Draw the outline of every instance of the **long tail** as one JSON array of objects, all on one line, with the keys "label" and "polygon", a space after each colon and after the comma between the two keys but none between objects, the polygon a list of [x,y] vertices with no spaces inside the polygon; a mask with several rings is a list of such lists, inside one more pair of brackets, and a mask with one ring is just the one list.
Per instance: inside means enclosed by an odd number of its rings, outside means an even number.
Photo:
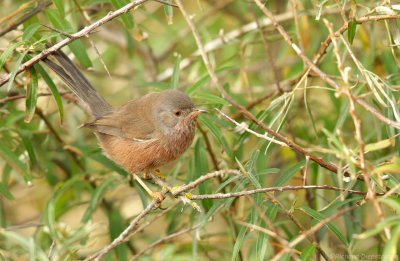
[{"label": "long tail", "polygon": [[96,119],[112,111],[111,105],[104,100],[102,96],[98,93],[85,77],[67,56],[63,52],[59,50],[51,54],[51,56],[55,57],[60,65],[54,62],[47,58],[43,60],[49,68],[53,70],[67,85],[89,108],[92,114]]}]

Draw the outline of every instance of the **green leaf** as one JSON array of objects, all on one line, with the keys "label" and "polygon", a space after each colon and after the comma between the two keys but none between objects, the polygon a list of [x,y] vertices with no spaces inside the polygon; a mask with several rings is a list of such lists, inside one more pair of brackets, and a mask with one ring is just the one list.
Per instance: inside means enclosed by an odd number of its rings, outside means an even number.
[{"label": "green leaf", "polygon": [[241,227],[241,228],[237,237],[235,241],[234,247],[232,253],[231,261],[233,261],[237,260],[237,255],[238,257],[241,248],[244,243],[247,233],[248,228],[246,227]]},{"label": "green leaf", "polygon": [[15,64],[12,72],[11,72],[9,80],[7,86],[7,92],[9,92],[14,83],[14,80],[18,70],[24,58],[28,51],[23,51],[25,52],[21,53],[18,59]]},{"label": "green leaf", "polygon": [[311,245],[308,247],[301,253],[300,258],[300,259],[305,261],[312,260],[312,256],[315,252],[316,248],[314,245]]},{"label": "green leaf", "polygon": [[130,175],[128,173],[114,162],[105,156],[99,151],[98,153],[92,153],[88,155],[91,158],[100,163],[104,166],[113,171],[115,171],[119,174],[126,177],[126,176]]},{"label": "green leaf", "polygon": [[[50,21],[53,26],[58,29],[66,31],[68,27],[68,23],[65,21],[64,17],[60,17],[59,13],[57,13],[57,11],[53,9],[47,9],[46,12],[45,11],[47,17]],[[69,33],[67,30],[66,33]],[[57,34],[59,34],[58,32]]]},{"label": "green leaf", "polygon": [[213,119],[210,119],[210,116],[202,116],[204,117],[199,117],[198,120],[202,125],[206,126],[218,143],[222,145],[225,151],[229,156],[232,159],[234,159],[234,155],[230,147],[221,131],[221,129],[217,127],[215,123],[216,121],[213,116]]},{"label": "green leaf", "polygon": [[93,213],[101,202],[105,194],[110,187],[114,185],[117,178],[116,176],[112,176],[104,181],[99,185],[91,196],[91,199],[89,205],[82,218],[82,223],[87,223],[90,219],[91,218]]},{"label": "green leaf", "polygon": [[[173,23],[173,7],[170,5],[165,4],[164,7],[164,13],[166,16],[168,25],[174,24]],[[172,0],[166,0],[167,3],[171,3],[172,5]]]},{"label": "green leaf", "polygon": [[352,44],[355,36],[356,32],[357,23],[355,18],[352,19],[354,20],[349,21],[348,29],[347,33],[348,31],[348,42],[349,40],[350,44]]},{"label": "green leaf", "polygon": [[[254,167],[255,163],[258,159],[260,152],[259,150],[255,150],[252,154],[252,155],[249,162],[246,167],[246,175],[255,188],[260,189],[258,188],[262,188],[262,186],[257,178],[253,173],[254,173]],[[239,160],[236,161],[239,162]]]},{"label": "green leaf", "polygon": [[283,175],[276,181],[275,186],[278,187],[284,186],[292,177],[302,169],[305,163],[305,160],[303,160],[292,167],[285,171]]},{"label": "green leaf", "polygon": [[192,97],[201,100],[202,103],[205,103],[219,105],[227,105],[229,104],[224,98],[207,93],[203,92],[198,92]]},{"label": "green leaf", "polygon": [[[210,82],[210,77],[208,73],[205,73],[193,86],[189,87],[186,91],[186,93],[190,96],[194,93],[200,88],[206,84],[209,80]],[[233,66],[223,66],[221,67],[216,69],[215,72],[217,73],[229,70],[235,69],[237,67]]]},{"label": "green leaf", "polygon": [[400,217],[398,216],[393,216],[386,218],[380,222],[374,227],[373,228],[362,233],[357,235],[352,236],[357,239],[362,240],[375,235],[379,233],[385,229],[386,227],[390,228],[389,227],[399,224],[400,220]]},{"label": "green leaf", "polygon": [[[7,242],[7,245],[10,244],[14,247],[12,248],[18,248],[18,255],[22,255],[23,254],[28,257],[30,258],[24,260],[34,261],[32,260],[39,261],[46,261],[50,260],[48,259],[46,254],[32,238],[20,235],[18,233],[4,229],[0,229],[0,234],[2,238],[5,238],[3,240]],[[1,256],[0,254],[0,258],[3,258],[2,254]],[[0,260],[4,260],[6,259],[2,259]]]},{"label": "green leaf", "polygon": [[393,230],[392,229],[391,237],[386,244],[384,244],[383,254],[382,255],[383,261],[393,261],[398,260],[398,256],[397,247],[399,239],[400,233],[400,225],[396,225],[398,226],[395,226]]},{"label": "green leaf", "polygon": [[14,43],[9,45],[3,52],[0,57],[0,71],[2,70],[3,66],[8,58],[13,52],[16,48],[24,44],[22,43],[24,42],[17,42],[19,43]]},{"label": "green leaf", "polygon": [[[193,159],[195,159],[194,162],[194,177],[195,179],[207,173],[208,169],[207,153],[205,151],[204,146],[201,141],[202,140],[198,139],[195,145],[194,150],[194,155]],[[199,193],[202,194],[207,194],[211,193],[211,190],[209,185],[205,183],[203,183],[199,185]],[[212,201],[208,199],[209,200],[202,200],[201,203],[203,206],[205,210],[209,210],[211,207],[213,203]]]},{"label": "green leaf", "polygon": [[182,55],[178,54],[177,55],[174,67],[173,72],[171,79],[171,87],[169,88],[176,89],[178,88],[179,81],[180,65],[181,60],[181,56]]},{"label": "green leaf", "polygon": [[34,67],[29,68],[30,78],[31,80],[27,87],[26,96],[26,103],[25,101],[26,107],[24,122],[28,123],[30,122],[35,112],[37,100],[38,79],[37,73]]},{"label": "green leaf", "polygon": [[76,40],[68,45],[68,46],[79,62],[80,64],[86,68],[92,67],[92,63],[87,53],[86,48],[80,40]]},{"label": "green leaf", "polygon": [[52,0],[54,3],[61,16],[65,16],[64,4],[63,2],[65,1],[61,0]]},{"label": "green leaf", "polygon": [[[124,226],[125,223],[121,215],[117,209],[113,208],[111,212],[108,216],[109,222],[109,226],[110,239],[113,240],[119,236],[121,234],[125,227]],[[125,261],[128,260],[127,257],[127,247],[126,243],[116,246],[115,251],[117,256],[117,260]]]},{"label": "green leaf", "polygon": [[6,185],[1,182],[0,183],[0,194],[4,196],[6,198],[10,200],[13,200],[14,198],[14,197],[8,189]]},{"label": "green leaf", "polygon": [[34,23],[28,26],[28,27],[24,29],[24,32],[22,38],[25,41],[29,41],[38,30],[41,26],[39,23]]},{"label": "green leaf", "polygon": [[384,203],[392,208],[399,214],[400,214],[400,203],[397,197],[396,199],[394,198],[380,198],[379,201]]},{"label": "green leaf", "polygon": [[13,169],[20,173],[20,174],[24,176],[25,180],[27,181],[31,180],[31,176],[28,172],[27,165],[20,160],[19,155],[18,155],[14,152],[5,144],[1,141],[0,142],[0,155],[9,165],[13,167]]},{"label": "green leaf", "polygon": [[36,154],[32,143],[32,137],[31,132],[22,130],[18,132],[20,136],[26,150],[28,154],[30,161],[30,165],[34,167],[37,167],[38,165]]},{"label": "green leaf", "polygon": [[61,96],[56,86],[53,81],[44,69],[40,64],[35,64],[35,69],[39,72],[43,79],[45,81],[51,92],[53,97],[54,98],[58,108],[60,117],[60,121],[63,122],[64,112],[63,105],[62,101]]},{"label": "green leaf", "polygon": [[[349,244],[346,237],[342,234],[336,225],[331,223],[327,223],[326,226],[332,233],[336,235],[336,236],[341,242],[347,246]],[[328,218],[329,216],[324,215],[317,211],[313,209],[306,207],[299,208],[317,221],[319,222],[323,220]]]},{"label": "green leaf", "polygon": [[[120,16],[122,20],[123,23],[127,29],[131,29],[135,26],[132,14],[128,12]],[[115,8],[118,9],[119,9],[130,2],[131,1],[125,0],[110,0],[110,1]]]},{"label": "green leaf", "polygon": [[61,197],[61,196],[71,189],[77,187],[81,182],[82,184],[82,176],[78,175],[69,179],[65,182],[63,183],[59,183],[57,188],[51,197],[46,206],[43,216],[43,221],[49,230],[49,232],[52,238],[57,239],[61,236],[58,230],[57,231],[56,218],[56,212],[59,211],[56,207],[57,200],[58,201]]}]

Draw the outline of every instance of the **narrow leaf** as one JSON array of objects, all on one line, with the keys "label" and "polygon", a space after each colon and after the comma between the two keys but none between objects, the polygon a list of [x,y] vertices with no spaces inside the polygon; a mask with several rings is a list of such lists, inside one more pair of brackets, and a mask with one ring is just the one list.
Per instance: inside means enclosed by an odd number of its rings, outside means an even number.
[{"label": "narrow leaf", "polygon": [[11,73],[7,86],[7,91],[8,93],[13,85],[15,77],[20,66],[24,58],[27,53],[27,51],[21,53],[17,61],[16,62],[12,72]]},{"label": "narrow leaf", "polygon": [[30,25],[29,25],[24,31],[22,38],[25,41],[29,41],[38,30],[41,26],[39,23],[34,23]]},{"label": "narrow leaf", "polygon": [[275,184],[275,186],[279,187],[284,185],[304,166],[305,162],[304,160],[298,163],[294,166],[285,171],[283,175],[279,178]]},{"label": "narrow leaf", "polygon": [[316,247],[313,245],[312,245],[308,247],[301,253],[300,258],[303,261],[303,260],[305,261],[312,260],[312,255],[314,254]]},{"label": "narrow leaf", "polygon": [[38,79],[38,77],[36,71],[32,66],[28,71],[30,75],[30,82],[27,87],[26,96],[26,108],[24,122],[29,123],[30,122],[35,112],[37,100]]},{"label": "narrow leaf", "polygon": [[61,122],[63,121],[64,113],[63,105],[62,101],[61,96],[56,86],[51,78],[40,64],[36,64],[35,67],[35,69],[39,72],[43,79],[45,81],[51,92],[53,97],[54,98],[58,108]]},{"label": "narrow leaf", "polygon": [[1,182],[0,183],[0,194],[4,196],[6,198],[10,200],[13,200],[14,198],[14,197],[8,189],[6,185]]},{"label": "narrow leaf", "polygon": [[[173,23],[173,7],[171,5],[165,4],[164,7],[164,13],[166,16],[168,25],[174,24]],[[167,3],[172,3],[172,1],[170,0],[166,0]]]},{"label": "narrow leaf", "polygon": [[[341,242],[347,246],[349,244],[346,237],[341,233],[339,229],[335,224],[329,223],[325,225],[332,233],[336,235],[336,236]],[[301,210],[303,211],[319,222],[329,217],[320,213],[313,209],[306,207],[302,207]]]},{"label": "narrow leaf", "polygon": [[26,164],[22,162],[19,158],[19,155],[18,155],[10,149],[7,145],[0,141],[0,156],[19,173],[24,176],[27,176],[28,174],[27,168]]},{"label": "narrow leaf", "polygon": [[78,40],[69,44],[68,46],[79,62],[80,64],[86,68],[92,67],[92,63],[87,53],[86,48],[80,40]]},{"label": "narrow leaf", "polygon": [[181,60],[181,56],[182,55],[178,54],[177,55],[174,67],[173,72],[171,79],[171,87],[169,88],[177,89],[179,81],[180,65]]},{"label": "narrow leaf", "polygon": [[0,58],[0,71],[1,71],[3,66],[8,58],[13,52],[17,47],[23,44],[23,42],[17,42],[19,43],[14,43],[8,46],[1,55]]},{"label": "narrow leaf", "polygon": [[91,199],[89,205],[82,218],[82,223],[87,223],[90,219],[91,218],[93,213],[101,202],[105,194],[110,187],[114,184],[115,184],[116,178],[115,176],[107,179],[98,186],[95,191],[91,196]]},{"label": "narrow leaf", "polygon": [[350,44],[352,44],[356,33],[356,29],[357,23],[354,17],[352,21],[349,21],[348,30],[348,42],[349,40]]},{"label": "narrow leaf", "polygon": [[[122,20],[122,21],[127,29],[131,29],[135,26],[134,21],[131,13],[128,12],[120,16]],[[115,8],[118,9],[129,3],[131,1],[123,0],[110,0],[110,1]]]}]

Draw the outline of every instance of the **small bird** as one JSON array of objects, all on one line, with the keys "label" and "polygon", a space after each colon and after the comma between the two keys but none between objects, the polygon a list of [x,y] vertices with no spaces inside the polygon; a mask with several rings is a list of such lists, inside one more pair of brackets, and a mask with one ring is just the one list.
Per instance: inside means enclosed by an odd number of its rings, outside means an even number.
[{"label": "small bird", "polygon": [[153,193],[139,178],[136,174],[143,172],[147,173],[156,169],[161,166],[178,158],[192,143],[195,133],[197,116],[206,111],[195,107],[190,98],[182,92],[177,90],[167,90],[155,93],[150,93],[137,99],[130,101],[121,107],[115,109],[108,103],[103,98],[93,87],[81,72],[63,52],[58,51],[50,55],[58,61],[59,65],[48,58],[43,60],[67,85],[85,105],[94,119],[82,126],[92,129],[97,137],[99,144],[106,156],[118,164],[135,177],[140,184],[155,198],[161,200],[160,193]]}]

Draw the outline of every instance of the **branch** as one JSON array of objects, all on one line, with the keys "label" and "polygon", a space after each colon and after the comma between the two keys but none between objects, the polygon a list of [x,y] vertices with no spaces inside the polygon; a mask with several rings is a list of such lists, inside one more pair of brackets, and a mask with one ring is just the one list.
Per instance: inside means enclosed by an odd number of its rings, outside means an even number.
[{"label": "branch", "polygon": [[23,23],[42,11],[52,4],[52,1],[46,1],[48,2],[39,3],[38,6],[31,10],[20,18],[18,21],[12,23],[11,22],[9,26],[4,29],[0,31],[0,37],[4,35],[13,30]]},{"label": "branch", "polygon": [[214,109],[216,110],[225,118],[236,125],[239,131],[243,130],[248,132],[259,138],[265,139],[266,140],[270,142],[284,147],[288,147],[288,145],[286,143],[275,140],[275,139],[268,136],[267,133],[263,134],[258,133],[248,128],[247,124],[243,123],[241,124],[236,121],[218,109]]},{"label": "branch", "polygon": [[200,227],[202,225],[200,224],[195,225],[195,226],[178,231],[162,238],[156,241],[144,249],[139,252],[130,259],[130,261],[136,260],[137,258],[149,250],[165,242],[180,236],[184,234],[192,231]]},{"label": "branch", "polygon": [[[198,47],[199,53],[200,53],[208,73],[212,81],[215,85],[221,94],[224,99],[225,99],[242,113],[245,117],[249,119],[279,141],[284,143],[293,150],[298,153],[310,158],[313,161],[322,167],[332,172],[337,173],[339,171],[337,166],[331,163],[327,162],[315,155],[309,152],[303,148],[287,138],[281,134],[276,132],[270,128],[256,117],[244,107],[235,101],[226,91],[223,87],[215,73],[207,55],[204,46],[201,41],[199,34],[193,22],[184,8],[180,0],[175,0],[180,9],[183,16],[192,32],[194,38]],[[351,173],[344,172],[345,177],[349,177]],[[363,181],[363,176],[359,176],[358,179]]]},{"label": "branch", "polygon": [[[267,18],[259,18],[258,22],[254,21],[246,24],[239,28],[223,34],[216,38],[208,42],[204,45],[204,49],[207,53],[212,52],[234,41],[238,38],[250,32],[264,28],[272,25],[271,21]],[[202,54],[199,49],[190,55],[182,60],[180,64],[180,70],[182,70],[189,66],[193,61],[197,61],[197,57]],[[173,68],[168,68],[157,76],[157,81],[164,81],[172,76],[173,72]],[[276,17],[278,21],[283,22],[287,21],[293,18],[293,13],[291,11],[281,14]],[[323,10],[322,13],[323,15],[330,14],[336,14],[340,12],[340,9],[334,8],[335,9]],[[305,12],[304,14],[300,14],[299,17],[306,16],[316,16],[318,12],[316,11],[312,11],[310,12]],[[168,53],[171,52],[171,48],[167,48],[164,52]],[[178,38],[180,39],[186,37],[186,32]],[[201,18],[197,20],[198,24],[203,22]],[[222,2],[220,1],[216,1],[216,6]],[[164,54],[159,58],[162,58],[166,55]]]},{"label": "branch", "polygon": [[[306,186],[291,186],[275,187],[263,188],[245,191],[228,193],[203,194],[201,195],[190,195],[190,199],[194,200],[213,199],[223,199],[250,195],[258,193],[277,192],[303,190],[317,189],[318,190],[329,190],[347,192],[351,194],[367,195],[367,192],[357,191],[358,190],[353,190],[325,185],[310,185]],[[384,193],[376,193],[376,195],[384,195]]]},{"label": "branch", "polygon": [[[67,38],[44,50],[20,66],[17,71],[17,75],[24,71],[48,56],[50,54],[58,50],[76,40],[81,38],[86,37],[96,29],[108,22],[123,14],[145,2],[150,0],[137,0],[130,3],[115,11],[110,12],[105,16],[99,20],[93,23],[79,31],[73,34],[71,34],[69,38]],[[11,74],[8,74],[4,79],[0,81],[0,87],[6,84],[10,79]]]},{"label": "branch", "polygon": [[174,196],[180,195],[182,193],[190,190],[196,187],[207,180],[212,179],[210,178],[220,177],[228,174],[235,175],[241,175],[241,171],[233,169],[228,169],[226,170],[221,170],[213,172],[203,175],[194,181],[193,181],[186,185],[180,186],[180,187],[176,189],[172,189],[171,193]]},{"label": "branch", "polygon": [[[85,259],[84,261],[88,261],[92,260],[96,261],[100,261],[102,257],[108,253],[113,249],[119,245],[125,242],[131,235],[132,237],[132,232],[133,232],[140,221],[142,219],[152,210],[159,204],[160,204],[159,200],[154,200],[134,218],[126,229],[116,238],[108,245],[105,247],[100,251]],[[160,193],[164,196],[165,196],[166,192],[167,191],[163,189]]]},{"label": "branch", "polygon": [[[21,99],[25,99],[26,97],[27,96],[22,94],[20,95],[16,95],[10,96],[0,99],[0,105],[6,104],[6,103],[17,100]],[[37,97],[41,97],[52,96],[52,93],[39,93],[38,92]],[[72,93],[68,91],[66,92],[60,92],[60,95],[62,96],[66,96]]]},{"label": "branch", "polygon": [[[326,74],[317,67],[314,62],[309,59],[293,41],[289,35],[284,29],[278,22],[270,11],[262,4],[260,0],[253,0],[264,14],[266,16],[270,19],[276,29],[281,35],[288,44],[303,61],[305,65],[306,65],[313,71],[325,82],[336,89],[341,91],[341,87],[332,79]],[[369,112],[379,120],[390,126],[400,130],[400,123],[391,120],[383,115],[374,108],[367,103],[363,102],[359,102],[363,100],[359,98],[354,100],[362,107]]]},{"label": "branch", "polygon": [[[354,206],[348,207],[341,210],[335,214],[321,221],[297,237],[289,243],[288,248],[291,249],[295,247],[298,244],[309,236],[320,230],[322,227],[339,217],[361,206],[362,205],[356,205]],[[282,249],[273,259],[270,260],[276,261],[280,260],[283,254],[287,252],[287,250],[286,249]]]}]

